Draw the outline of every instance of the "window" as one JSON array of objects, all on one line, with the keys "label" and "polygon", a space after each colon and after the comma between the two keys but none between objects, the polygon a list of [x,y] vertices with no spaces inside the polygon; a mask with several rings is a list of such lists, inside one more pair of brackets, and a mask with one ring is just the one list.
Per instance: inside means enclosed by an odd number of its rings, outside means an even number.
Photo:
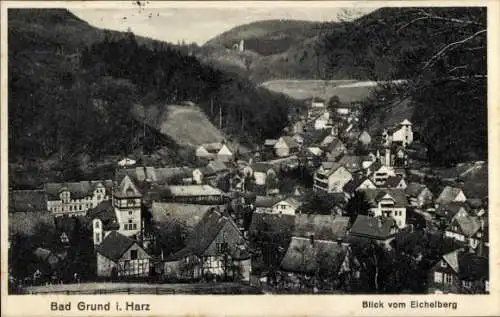
[{"label": "window", "polygon": [[133,211],[129,211],[128,214],[131,215],[133,214]]},{"label": "window", "polygon": [[69,207],[70,212],[71,211],[73,210],[73,206],[71,204]]},{"label": "window", "polygon": [[441,267],[446,268],[447,266],[447,265],[445,261],[441,261],[441,263],[440,261]]},{"label": "window", "polygon": [[131,226],[133,226],[133,230],[136,230],[137,228],[137,224],[135,223]]},{"label": "window", "polygon": [[99,221],[96,221],[95,224],[95,229],[99,229],[100,228],[100,224]]},{"label": "window", "polygon": [[441,272],[435,272],[434,275],[434,282],[438,283],[442,283],[443,279],[442,274]]},{"label": "window", "polygon": [[444,274],[445,282],[447,284],[452,284],[453,282],[453,276],[450,274]]},{"label": "window", "polygon": [[227,249],[228,244],[224,242],[225,243],[217,243],[217,252],[220,253],[224,253]]},{"label": "window", "polygon": [[470,281],[464,281],[462,282],[463,286],[463,287],[467,288],[471,288],[472,286],[472,282]]},{"label": "window", "polygon": [[95,243],[98,244],[100,243],[100,234],[99,233],[95,233]]},{"label": "window", "polygon": [[131,250],[130,252],[130,256],[131,260],[136,260],[138,257],[138,251],[136,250]]}]

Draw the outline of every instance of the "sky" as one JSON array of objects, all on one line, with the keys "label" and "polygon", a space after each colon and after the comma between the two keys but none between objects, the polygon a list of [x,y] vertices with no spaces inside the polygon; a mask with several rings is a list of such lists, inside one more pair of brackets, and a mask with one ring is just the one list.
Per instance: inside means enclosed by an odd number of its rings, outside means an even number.
[{"label": "sky", "polygon": [[[137,35],[149,37],[160,40],[175,43],[183,41],[190,43],[194,42],[201,45],[215,36],[236,26],[260,20],[279,19],[288,19],[318,21],[338,21],[340,17],[345,16],[343,9],[336,7],[329,7],[309,5],[307,7],[301,6],[256,7],[226,6],[209,6],[204,8],[179,6],[180,7],[154,8],[147,5],[140,8],[136,5],[125,8],[70,8],[70,11],[93,26],[112,30],[125,31],[129,29]],[[356,16],[360,16],[374,10],[376,8],[351,8],[349,12]]]}]

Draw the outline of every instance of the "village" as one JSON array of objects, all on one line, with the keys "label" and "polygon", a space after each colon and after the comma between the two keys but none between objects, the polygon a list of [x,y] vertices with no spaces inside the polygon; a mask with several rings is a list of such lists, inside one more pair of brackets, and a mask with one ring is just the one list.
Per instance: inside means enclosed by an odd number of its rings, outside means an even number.
[{"label": "village", "polygon": [[33,240],[11,234],[9,241],[9,259],[22,258],[18,263],[10,266],[10,286],[18,292],[36,292],[35,288],[95,282],[119,283],[220,285],[227,283],[252,287],[262,293],[380,293],[393,291],[431,293],[489,293],[488,256],[488,202],[487,179],[478,179],[477,175],[487,173],[487,162],[466,162],[450,168],[433,169],[425,163],[425,146],[419,141],[412,123],[408,118],[372,134],[358,128],[360,110],[358,104],[340,104],[315,98],[309,100],[307,110],[291,120],[293,124],[278,139],[268,140],[253,150],[243,153],[228,141],[197,146],[195,153],[198,166],[142,166],[131,156],[117,162],[114,179],[44,184],[43,188],[35,190],[9,190],[9,215],[46,214],[53,220]]}]

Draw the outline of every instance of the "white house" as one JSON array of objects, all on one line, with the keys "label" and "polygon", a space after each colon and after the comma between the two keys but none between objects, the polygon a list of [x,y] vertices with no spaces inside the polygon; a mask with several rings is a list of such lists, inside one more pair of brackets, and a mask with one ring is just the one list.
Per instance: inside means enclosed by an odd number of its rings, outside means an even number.
[{"label": "white house", "polygon": [[372,173],[371,178],[375,185],[379,186],[383,186],[389,177],[393,177],[396,176],[394,169],[394,168],[388,166],[382,165],[380,166],[376,166],[379,168],[376,168],[372,169]]},{"label": "white house", "polygon": [[301,205],[301,204],[296,198],[290,197],[285,199],[278,202],[272,206],[272,213],[274,214],[295,215],[298,209]]},{"label": "white house", "polygon": [[334,162],[325,162],[314,172],[314,182],[313,189],[316,191],[321,191],[329,193],[339,193],[343,192],[343,188],[348,182],[352,180],[352,175],[345,167],[338,163]]},{"label": "white house", "polygon": [[362,191],[365,192],[367,198],[372,206],[370,210],[375,217],[390,217],[394,219],[398,227],[402,228],[406,226],[406,210],[408,203],[404,189],[366,189]]},{"label": "white house", "polygon": [[110,198],[112,190],[113,184],[111,180],[88,181],[59,183],[47,183],[44,185],[47,199],[47,209],[54,217],[63,216],[85,216],[88,210],[95,207],[100,203]]},{"label": "white house", "polygon": [[331,128],[330,121],[330,113],[327,111],[326,111],[317,118],[315,119],[314,124],[314,129],[317,130],[322,130],[326,129]]},{"label": "white house", "polygon": [[409,199],[409,201],[412,206],[421,207],[428,204],[432,203],[433,196],[432,192],[423,184],[415,183],[409,183],[405,191]]},{"label": "white house", "polygon": [[227,144],[223,144],[217,154],[217,159],[223,162],[227,162],[232,160],[234,156],[234,154]]},{"label": "white house", "polygon": [[274,146],[275,152],[278,157],[285,157],[289,156],[294,153],[295,153],[299,150],[299,146],[296,141],[292,137],[288,136],[283,136],[278,139]]},{"label": "white house", "polygon": [[386,129],[383,131],[382,135],[385,145],[390,145],[395,142],[401,143],[405,147],[409,145],[413,142],[413,136],[412,125],[409,120],[406,119],[394,127]]},{"label": "white house", "polygon": [[451,202],[465,202],[467,199],[464,193],[461,188],[450,186],[446,186],[436,200],[437,205],[438,204],[447,204]]},{"label": "white house", "polygon": [[272,166],[272,165],[265,163],[255,163],[251,165],[251,169],[253,170],[253,174],[254,180],[256,185],[263,186],[265,186],[267,177],[272,174],[272,175],[276,176],[276,172]]}]

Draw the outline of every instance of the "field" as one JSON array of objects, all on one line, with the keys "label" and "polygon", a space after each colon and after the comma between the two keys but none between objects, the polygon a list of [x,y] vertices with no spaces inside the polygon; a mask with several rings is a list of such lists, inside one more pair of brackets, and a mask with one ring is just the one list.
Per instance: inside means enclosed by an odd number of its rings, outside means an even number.
[{"label": "field", "polygon": [[317,80],[273,80],[262,83],[262,86],[272,91],[282,93],[296,99],[301,100],[309,99],[315,97],[319,97],[327,100],[335,95],[339,97],[340,101],[346,103],[359,101],[367,98],[375,85],[373,82],[358,82],[354,80],[333,80],[329,81]]},{"label": "field", "polygon": [[206,116],[199,108],[195,107],[172,105],[166,105],[162,107],[158,105],[150,105],[146,107],[140,105],[136,105],[133,111],[134,116],[141,120],[145,118],[146,124],[156,129],[161,133],[168,136],[180,145],[197,146],[205,143],[218,142],[223,140],[224,136],[209,120]]}]

